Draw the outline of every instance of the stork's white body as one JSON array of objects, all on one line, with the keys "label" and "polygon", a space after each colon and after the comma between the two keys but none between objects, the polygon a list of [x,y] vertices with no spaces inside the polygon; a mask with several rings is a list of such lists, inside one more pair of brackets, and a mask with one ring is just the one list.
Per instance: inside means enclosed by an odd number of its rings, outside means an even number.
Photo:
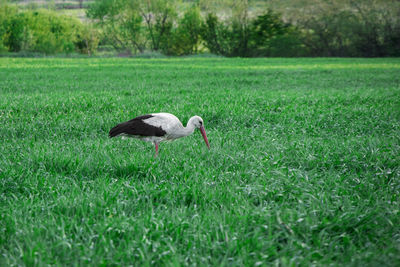
[{"label": "stork's white body", "polygon": [[154,127],[159,127],[165,131],[166,135],[162,137],[153,136],[149,137],[141,138],[142,140],[154,142],[159,142],[167,140],[173,140],[190,135],[194,132],[195,126],[188,123],[187,127],[184,127],[180,120],[172,114],[168,113],[151,113],[152,117],[142,121]]},{"label": "stork's white body", "polygon": [[175,139],[187,136],[193,133],[196,128],[199,128],[208,147],[209,145],[203,124],[203,120],[198,116],[191,117],[188,122],[185,128],[177,117],[169,113],[154,113],[137,117],[129,121],[119,124],[110,130],[109,137],[126,136],[136,138],[145,141],[155,143],[156,155],[158,154],[158,144],[163,141],[170,140],[175,140]]}]

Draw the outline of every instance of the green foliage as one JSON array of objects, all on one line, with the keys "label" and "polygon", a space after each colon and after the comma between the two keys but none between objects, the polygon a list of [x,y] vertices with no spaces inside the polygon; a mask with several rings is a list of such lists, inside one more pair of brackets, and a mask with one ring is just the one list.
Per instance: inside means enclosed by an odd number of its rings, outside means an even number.
[{"label": "green foliage", "polygon": [[304,28],[309,29],[309,30],[305,36],[304,42],[311,50],[312,55],[337,56],[342,56],[355,53],[357,52],[353,46],[351,38],[352,38],[353,28],[358,23],[356,18],[352,12],[348,11],[330,11],[323,14],[321,13],[314,17],[310,18],[303,22]]},{"label": "green foliage", "polygon": [[223,20],[220,20],[215,13],[209,13],[202,28],[202,36],[206,46],[211,52],[222,55],[229,56],[240,56],[244,57],[250,55],[249,46],[249,38],[250,34],[249,21],[249,9],[247,0],[241,0],[228,3],[229,1],[224,4],[228,4],[231,10],[232,15]]},{"label": "green foliage", "polygon": [[268,41],[268,46],[263,48],[262,53],[258,54],[260,50],[256,49],[251,51],[257,53],[252,56],[258,56],[263,55],[261,56],[280,57],[296,57],[309,56],[309,52],[307,48],[302,41],[303,35],[299,30],[293,28],[285,33],[281,35],[276,36]]},{"label": "green foliage", "polygon": [[12,17],[16,15],[17,10],[15,7],[7,5],[7,2],[4,0],[0,0],[0,52],[8,49],[5,43],[6,36],[7,32],[7,30],[11,22]]},{"label": "green foliage", "polygon": [[[138,20],[138,13],[131,9],[128,9],[127,1],[119,0],[98,0],[93,3],[87,11],[87,16],[92,19],[97,21],[101,28],[102,28],[106,43],[113,45],[115,49],[119,51],[137,49],[141,50],[141,43],[137,41],[141,31],[140,27],[141,21]],[[133,39],[133,42],[129,41]]]},{"label": "green foliage", "polygon": [[168,41],[171,36],[174,22],[175,22],[177,16],[176,7],[176,0],[150,0],[145,3],[139,0],[140,1],[136,4],[139,8],[139,11],[145,23],[147,30],[148,38],[150,41],[150,46],[151,50],[156,51],[168,50],[169,41]]},{"label": "green foliage", "polygon": [[301,44],[296,35],[297,33],[294,27],[287,23],[284,23],[280,16],[269,9],[265,14],[259,16],[252,20],[244,19],[235,19],[230,23],[221,22],[214,13],[208,15],[203,26],[202,36],[208,49],[214,53],[229,56],[240,56],[244,57],[253,56],[274,56],[281,52],[287,56],[298,55],[296,52]]},{"label": "green foliage", "polygon": [[79,21],[70,17],[56,15],[55,13],[48,11],[43,10],[39,11],[27,12],[29,18],[27,24],[28,31],[31,32],[32,36],[31,49],[35,51],[43,52],[47,54],[52,54],[62,52],[69,53],[73,52],[75,48],[74,43],[76,41],[76,37],[75,33],[80,25]]},{"label": "green foliage", "polygon": [[206,18],[204,24],[202,25],[201,36],[204,41],[206,46],[210,51],[211,53],[220,54],[224,54],[224,52],[220,44],[223,39],[220,38],[223,34],[226,31],[224,26],[219,22],[218,18],[215,14],[209,13]]},{"label": "green foliage", "polygon": [[[363,59],[311,58],[307,59],[213,58],[123,59],[119,58],[43,59],[0,58],[0,266],[321,266],[400,266],[399,232],[400,228],[400,58]],[[198,130],[189,137],[161,144],[159,158],[153,159],[154,145],[133,139],[108,139],[108,131],[116,124],[142,114],[165,111],[175,114],[185,125],[191,115],[202,115],[212,150],[207,149]]]},{"label": "green foliage", "polygon": [[206,18],[202,26],[201,35],[206,47],[213,53],[220,55],[229,56],[234,56],[233,51],[234,47],[233,45],[235,40],[232,40],[234,36],[233,33],[234,33],[230,27],[222,22],[218,18],[215,14],[209,13]]},{"label": "green foliage", "polygon": [[[8,12],[2,22],[2,27],[0,33],[3,32],[3,45],[10,51],[15,52],[24,51],[41,52],[46,54],[63,53],[69,53],[73,52],[77,49],[85,53],[95,50],[97,46],[96,35],[96,31],[91,31],[84,27],[80,21],[71,17],[59,15],[54,12],[46,10],[29,10],[17,12]],[[83,50],[82,43],[86,44],[86,49]]]},{"label": "green foliage", "polygon": [[91,55],[96,51],[99,41],[99,33],[96,28],[95,28],[90,24],[83,24],[80,28],[77,33],[77,40],[75,41],[75,45],[77,49],[78,49],[80,53]]},{"label": "green foliage", "polygon": [[[6,0],[0,0],[0,51],[35,51],[47,53],[69,53],[73,51],[90,54],[95,50],[98,42],[104,47],[112,47],[119,53],[125,55],[148,52],[155,52],[167,55],[190,55],[202,51],[230,57],[285,57],[304,56],[367,57],[400,56],[400,2],[395,0],[367,0],[363,1],[343,0],[332,1],[318,0],[286,1],[270,0],[266,2],[242,0],[233,1],[229,0],[215,1],[205,0],[184,2],[177,0],[94,0],[87,10],[87,16],[93,21],[89,31],[81,22],[63,16],[59,16],[54,12],[37,10],[37,4],[24,6],[21,10],[8,6]],[[46,5],[55,7],[55,2],[51,1]]]},{"label": "green foliage", "polygon": [[122,20],[120,20],[122,24],[122,29],[126,29],[123,31],[124,35],[124,40],[128,40],[132,45],[135,51],[143,52],[145,50],[147,41],[145,37],[145,30],[143,24],[143,19],[140,15],[139,13],[134,10],[130,10],[130,12],[127,12],[124,16]]},{"label": "green foliage", "polygon": [[29,30],[25,26],[27,23],[27,18],[26,14],[17,14],[10,18],[7,25],[6,31],[4,35],[4,44],[9,47],[10,51],[17,52],[21,50],[22,48],[26,48],[29,44]]},{"label": "green foliage", "polygon": [[187,55],[197,53],[200,42],[200,36],[201,30],[202,20],[199,7],[193,6],[186,11],[183,16],[179,21],[176,29],[174,29],[170,37],[167,41],[168,43],[167,47],[164,52],[171,55]]},{"label": "green foliage", "polygon": [[257,55],[268,55],[270,50],[271,40],[276,39],[277,36],[281,36],[287,33],[290,29],[291,25],[287,23],[284,23],[279,15],[271,10],[269,10],[264,14],[259,16],[251,22],[250,39],[250,45],[255,50],[251,52]]},{"label": "green foliage", "polygon": [[96,0],[87,12],[88,17],[98,20],[99,24],[103,30],[108,42],[114,46],[118,50],[133,50],[143,52],[147,47],[154,51],[163,50],[167,50],[176,14],[174,5],[175,1],[153,0],[145,2],[137,0],[136,1],[118,0]]},{"label": "green foliage", "polygon": [[306,15],[302,18],[298,19],[297,24],[306,31],[303,42],[309,49],[310,55],[319,56],[351,56],[366,57],[389,56],[400,56],[400,45],[398,41],[400,38],[400,2],[390,1],[381,1],[367,0],[361,1],[325,2],[315,3],[315,8],[311,10],[312,14]]},{"label": "green foliage", "polygon": [[396,5],[389,5],[390,1],[386,4],[382,4],[369,1],[365,3],[355,3],[354,5],[357,10],[355,14],[358,23],[354,25],[352,34],[354,35],[354,47],[358,50],[360,55],[368,57],[375,56],[400,56],[400,3],[398,0]]},{"label": "green foliage", "polygon": [[120,0],[97,0],[92,3],[87,11],[87,15],[89,18],[101,20],[99,21],[103,23],[108,20],[112,20],[114,17],[118,15],[125,6],[125,2]]}]

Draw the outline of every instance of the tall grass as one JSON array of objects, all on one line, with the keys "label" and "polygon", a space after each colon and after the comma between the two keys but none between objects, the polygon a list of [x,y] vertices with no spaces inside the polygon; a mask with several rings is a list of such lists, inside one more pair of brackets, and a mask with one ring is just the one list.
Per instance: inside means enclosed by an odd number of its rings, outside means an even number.
[{"label": "tall grass", "polygon": [[[400,167],[400,59],[233,59],[211,58],[151,59],[22,59],[0,58],[0,266],[17,265],[245,265],[377,265],[396,266],[400,264],[400,216],[399,211]],[[173,142],[161,144],[159,158],[153,159],[153,145],[136,140],[108,139],[107,132],[115,124],[145,113],[162,111],[174,113],[186,124],[189,117],[196,114],[203,117],[212,150],[207,150],[199,133]]]}]

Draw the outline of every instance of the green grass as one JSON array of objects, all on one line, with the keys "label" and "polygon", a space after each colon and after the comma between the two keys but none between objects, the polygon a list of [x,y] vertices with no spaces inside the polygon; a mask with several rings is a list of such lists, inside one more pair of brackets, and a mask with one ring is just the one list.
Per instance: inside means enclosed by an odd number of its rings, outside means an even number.
[{"label": "green grass", "polygon": [[[373,265],[400,266],[400,59],[234,59],[212,58],[150,59],[22,59],[0,58],[0,265],[77,265],[137,266],[164,265],[304,265]],[[204,120],[211,147],[208,152],[199,132],[174,142],[161,144],[159,158],[153,159],[154,145],[136,140],[108,139],[108,130],[116,124],[142,114],[161,111],[173,113],[185,123],[193,115],[200,115]]]}]

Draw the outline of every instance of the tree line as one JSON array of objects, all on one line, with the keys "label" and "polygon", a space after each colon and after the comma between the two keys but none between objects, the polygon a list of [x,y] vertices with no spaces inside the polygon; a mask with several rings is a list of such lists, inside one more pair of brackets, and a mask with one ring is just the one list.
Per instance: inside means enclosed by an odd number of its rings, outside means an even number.
[{"label": "tree line", "polygon": [[77,52],[89,54],[95,53],[99,46],[111,46],[116,51],[134,54],[152,51],[174,56],[195,54],[205,52],[231,57],[278,57],[319,56],[364,57],[400,56],[400,2],[393,0],[381,1],[377,0],[355,1],[350,0],[330,1],[314,1],[312,5],[300,11],[301,15],[281,14],[269,8],[254,9],[248,0],[222,1],[220,6],[213,5],[211,1],[143,0],[95,0],[87,10],[88,22],[84,23],[76,19],[47,10],[20,10],[1,1],[0,12],[0,51],[34,51],[48,54]]}]

